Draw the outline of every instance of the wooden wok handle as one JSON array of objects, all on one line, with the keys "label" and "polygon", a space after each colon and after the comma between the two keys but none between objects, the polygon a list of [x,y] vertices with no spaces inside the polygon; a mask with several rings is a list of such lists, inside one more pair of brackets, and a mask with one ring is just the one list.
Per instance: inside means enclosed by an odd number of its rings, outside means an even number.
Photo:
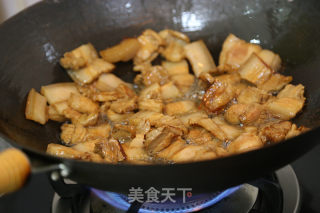
[{"label": "wooden wok handle", "polygon": [[2,152],[0,152],[0,194],[13,192],[21,188],[24,184],[30,172],[31,168],[29,160],[25,154],[21,151],[17,149],[11,148],[7,149]]}]

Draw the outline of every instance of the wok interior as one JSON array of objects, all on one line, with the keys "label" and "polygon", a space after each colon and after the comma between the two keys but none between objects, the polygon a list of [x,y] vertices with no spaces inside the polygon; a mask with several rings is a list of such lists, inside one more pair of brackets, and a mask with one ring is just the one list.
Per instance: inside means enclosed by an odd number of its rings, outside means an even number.
[{"label": "wok interior", "polygon": [[[0,57],[3,61],[0,65],[0,93],[3,101],[0,107],[0,126],[1,132],[13,141],[27,149],[38,152],[45,152],[48,143],[54,142],[59,143],[60,124],[50,121],[45,127],[24,118],[25,101],[28,91],[32,88],[39,90],[41,86],[56,82],[71,81],[64,70],[59,66],[58,61],[62,54],[84,43],[90,42],[99,50],[115,44],[126,37],[137,36],[146,28],[157,30],[168,28],[184,32],[193,40],[203,39],[209,48],[217,64],[222,42],[230,32],[245,40],[258,43],[264,48],[270,49],[279,54],[284,62],[283,74],[293,76],[294,84],[300,83],[306,86],[307,104],[295,120],[298,124],[313,128],[317,127],[320,123],[320,90],[317,82],[320,76],[320,31],[316,29],[320,24],[320,15],[312,1],[304,2],[273,1],[253,3],[245,1],[225,1],[221,2],[199,1],[142,1],[127,2],[123,1],[93,1],[88,4],[83,1],[74,0],[56,3],[49,1],[38,4],[3,24],[0,28]],[[118,65],[114,73],[127,81],[132,81],[135,74],[130,63],[123,63]]]}]

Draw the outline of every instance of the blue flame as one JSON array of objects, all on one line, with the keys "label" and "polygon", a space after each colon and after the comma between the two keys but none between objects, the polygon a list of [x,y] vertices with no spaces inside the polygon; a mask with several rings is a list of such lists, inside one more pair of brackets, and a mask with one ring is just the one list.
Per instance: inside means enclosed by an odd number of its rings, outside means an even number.
[{"label": "blue flame", "polygon": [[[96,189],[91,189],[92,193],[94,194],[101,199],[116,208],[126,211],[128,210],[131,204],[127,201],[127,196],[120,194],[112,192],[98,190]],[[198,211],[202,209],[206,208],[215,204],[227,197],[236,191],[240,188],[240,186],[236,186],[223,191],[219,193],[214,197],[210,200],[198,206],[175,210],[176,211],[157,211],[163,213],[167,212],[184,213]],[[143,208],[145,207],[143,206],[148,204],[146,202],[141,208],[138,213],[154,213],[154,211],[149,209]],[[161,209],[161,204],[157,204],[159,205],[159,209]]]}]

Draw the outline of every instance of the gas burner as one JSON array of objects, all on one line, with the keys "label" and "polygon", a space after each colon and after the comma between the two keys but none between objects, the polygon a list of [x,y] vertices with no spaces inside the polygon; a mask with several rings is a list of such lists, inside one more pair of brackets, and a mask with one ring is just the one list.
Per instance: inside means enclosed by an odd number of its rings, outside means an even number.
[{"label": "gas burner", "polygon": [[219,192],[206,194],[196,194],[186,198],[184,202],[182,198],[178,196],[174,197],[175,203],[169,201],[162,203],[147,202],[143,203],[136,202],[130,203],[128,196],[111,192],[108,192],[95,189],[91,189],[91,193],[86,193],[76,198],[61,198],[55,193],[52,206],[52,213],[62,213],[66,212],[71,213],[98,213],[111,212],[115,213],[126,212],[137,212],[141,213],[154,212],[176,212],[180,213],[187,212],[195,212],[193,211],[208,213],[212,212],[245,213],[298,213],[300,204],[300,191],[299,184],[294,171],[291,166],[286,166],[273,174],[248,183]]},{"label": "gas burner", "polygon": [[[238,185],[237,187],[233,187],[222,192],[218,192],[209,194],[205,194],[193,195],[189,197],[185,197],[185,201],[181,196],[177,196],[173,197],[174,202],[169,201],[164,203],[148,202],[143,203],[139,207],[139,213],[148,213],[161,212],[165,213],[170,212],[182,213],[195,212],[213,205],[216,203],[229,196],[240,188]],[[103,191],[95,189],[91,189],[92,193],[99,198],[104,201],[116,208],[124,211],[128,211],[132,205],[129,201],[128,196],[116,193]],[[139,205],[139,203],[137,202],[134,204]]]}]

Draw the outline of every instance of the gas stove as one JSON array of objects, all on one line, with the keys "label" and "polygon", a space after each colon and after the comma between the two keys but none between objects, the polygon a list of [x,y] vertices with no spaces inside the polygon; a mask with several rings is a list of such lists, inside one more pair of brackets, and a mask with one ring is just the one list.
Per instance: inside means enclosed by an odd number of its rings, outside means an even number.
[{"label": "gas stove", "polygon": [[[315,149],[298,160],[292,163],[292,167],[288,166],[281,169],[270,175],[242,185],[235,188],[219,192],[202,195],[192,195],[193,200],[186,196],[186,202],[188,206],[180,206],[180,210],[188,210],[192,209],[207,213],[212,212],[216,212],[220,213],[224,212],[229,213],[235,212],[239,213],[244,212],[258,213],[263,212],[269,212],[273,213],[280,212],[290,213],[301,212],[306,212],[311,213],[320,212],[320,207],[319,203],[320,197],[320,174],[317,163],[320,162],[320,147],[315,147]],[[61,199],[53,190],[47,175],[41,174],[37,174],[32,176],[27,185],[21,190],[15,193],[0,197],[0,212],[4,212],[19,213],[17,212],[32,213],[39,212],[44,213],[67,212],[72,213],[72,210],[91,213],[100,212],[125,212],[129,210],[132,212],[147,212],[153,210],[150,203],[142,205],[139,203],[131,206],[128,202],[128,195],[121,195],[114,193],[91,189],[76,199]],[[159,207],[153,205],[158,211],[175,210],[179,212],[175,207]],[[190,201],[195,202],[190,204]]]},{"label": "gas stove", "polygon": [[245,184],[227,189],[219,192],[203,194],[193,194],[186,189],[182,194],[173,195],[170,199],[165,202],[161,202],[158,200],[149,201],[135,200],[133,203],[129,191],[127,195],[114,193],[95,189],[91,189],[79,197],[75,198],[61,198],[56,192],[54,196],[52,206],[52,213],[71,213],[75,211],[81,213],[107,213],[111,212],[116,213],[131,212],[129,213],[174,212],[178,213],[195,212],[202,212],[209,213],[213,212],[244,213],[265,213],[269,212],[276,213],[298,213],[300,209],[300,188],[299,183],[294,171],[291,166],[286,166],[273,174]]}]

